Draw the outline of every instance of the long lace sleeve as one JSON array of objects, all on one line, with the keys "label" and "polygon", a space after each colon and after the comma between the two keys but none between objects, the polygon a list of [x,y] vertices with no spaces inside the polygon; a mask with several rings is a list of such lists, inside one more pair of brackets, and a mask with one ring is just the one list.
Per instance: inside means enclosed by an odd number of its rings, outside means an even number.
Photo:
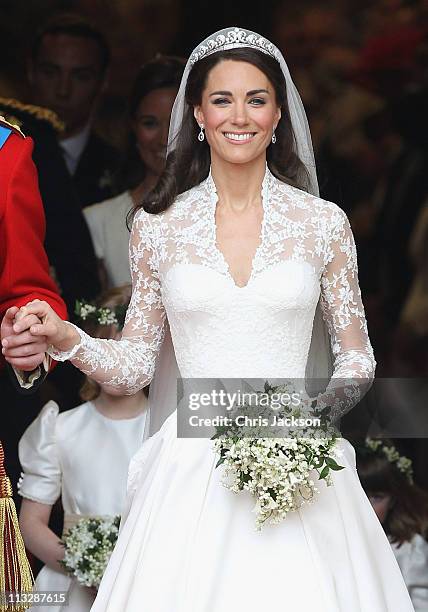
[{"label": "long lace sleeve", "polygon": [[357,256],[354,238],[347,217],[341,209],[336,208],[332,218],[330,238],[326,251],[324,268],[321,280],[321,306],[323,317],[329,332],[334,361],[332,378],[324,394],[318,397],[320,404],[332,406],[331,418],[333,422],[342,416],[357,403],[370,388],[374,375],[376,364],[368,334],[367,325],[358,282]]},{"label": "long lace sleeve", "polygon": [[111,393],[120,394],[133,394],[148,384],[153,376],[156,358],[163,340],[164,334],[165,313],[161,298],[156,241],[157,236],[148,214],[141,211],[135,216],[130,239],[130,265],[132,281],[132,295],[125,321],[122,338],[118,340],[94,339],[77,327],[81,340],[70,352],[61,352],[50,348],[49,353],[54,359],[62,361],[68,359],[83,372],[95,380]]}]

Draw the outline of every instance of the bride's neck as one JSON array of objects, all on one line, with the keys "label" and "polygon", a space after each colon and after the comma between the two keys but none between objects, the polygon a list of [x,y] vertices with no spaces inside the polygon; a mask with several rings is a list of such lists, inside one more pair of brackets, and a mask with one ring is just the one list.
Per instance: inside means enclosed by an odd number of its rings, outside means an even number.
[{"label": "bride's neck", "polygon": [[223,206],[238,211],[242,211],[251,206],[260,202],[260,195],[262,182],[266,171],[266,160],[264,156],[255,159],[245,164],[230,163],[213,155],[211,163],[211,172],[216,188],[219,200]]}]

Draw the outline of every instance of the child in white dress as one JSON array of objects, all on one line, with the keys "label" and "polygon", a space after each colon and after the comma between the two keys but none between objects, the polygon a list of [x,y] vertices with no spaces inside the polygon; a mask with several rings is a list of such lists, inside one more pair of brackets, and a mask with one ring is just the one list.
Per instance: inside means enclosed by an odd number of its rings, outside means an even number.
[{"label": "child in white dress", "polygon": [[357,465],[359,477],[373,507],[389,539],[407,587],[416,612],[428,612],[428,544],[427,540],[428,530],[428,494],[413,482],[411,460],[399,454],[390,440],[367,439],[364,446],[357,446]]},{"label": "child in white dress", "polygon": [[[19,492],[23,498],[20,519],[24,540],[28,549],[45,564],[36,579],[35,591],[55,591],[68,593],[68,606],[59,604],[62,595],[55,596],[59,605],[38,606],[33,609],[39,612],[89,612],[95,596],[95,590],[83,586],[66,574],[59,561],[64,555],[64,549],[57,536],[48,526],[51,510],[56,501],[61,497],[64,513],[64,532],[84,516],[121,515],[125,497],[128,465],[131,458],[141,445],[148,401],[145,393],[141,391],[132,396],[113,396],[107,394],[95,383],[88,378],[81,393],[85,403],[73,409],[60,413],[58,405],[50,400],[21,438],[19,452],[23,473],[19,485]],[[126,310],[130,287],[109,291],[99,303],[99,307],[108,307],[111,314]],[[98,337],[113,338],[118,333],[120,326],[120,320],[117,324],[103,325],[95,323],[92,330]],[[96,317],[98,312],[89,314],[90,319]],[[85,323],[88,328],[89,317]]]}]

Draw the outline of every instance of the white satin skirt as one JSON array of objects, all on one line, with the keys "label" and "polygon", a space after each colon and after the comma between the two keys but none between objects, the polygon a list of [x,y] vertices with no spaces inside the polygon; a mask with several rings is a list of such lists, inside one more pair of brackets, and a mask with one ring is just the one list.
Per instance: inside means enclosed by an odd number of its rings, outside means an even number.
[{"label": "white satin skirt", "polygon": [[[34,587],[34,592],[47,592],[51,594],[51,603],[44,605],[39,604],[31,607],[28,612],[89,612],[94,601],[95,597],[94,591],[78,583],[76,579],[73,579],[66,575],[49,567],[44,566],[39,573],[36,579]],[[66,603],[62,604],[60,603],[66,596]],[[59,602],[56,606],[54,602]]]},{"label": "white satin skirt", "polygon": [[258,612],[262,610],[284,612],[412,612],[413,607],[390,545],[358,479],[355,467],[355,453],[350,443],[343,439],[339,442],[343,453],[340,462],[347,468],[333,474],[334,486],[327,487],[323,481],[318,483],[320,491],[315,502],[289,514],[281,524],[264,526],[260,532],[255,529],[254,498],[248,493],[233,494],[222,485],[222,468],[215,468],[217,457],[212,449],[213,441],[204,439],[176,439],[176,412],[169,417],[158,433],[146,442],[131,462],[128,485],[128,499],[119,537],[91,612]]}]

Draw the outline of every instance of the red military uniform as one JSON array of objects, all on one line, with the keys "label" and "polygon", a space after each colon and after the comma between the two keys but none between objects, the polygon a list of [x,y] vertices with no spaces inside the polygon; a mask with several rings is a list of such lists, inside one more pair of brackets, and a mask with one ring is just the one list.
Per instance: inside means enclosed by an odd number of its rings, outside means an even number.
[{"label": "red military uniform", "polygon": [[[61,317],[66,318],[66,308],[49,273],[49,263],[44,249],[45,225],[43,206],[39,192],[37,171],[31,157],[33,146],[31,139],[26,138],[15,128],[0,117],[0,322],[9,306],[19,307],[36,298],[47,301]],[[3,449],[0,441],[0,555],[2,562],[0,569],[0,583],[6,591],[17,592],[31,590],[33,580],[25,552],[12,497],[13,487],[5,471]],[[12,390],[4,369],[4,360],[0,355],[0,401],[5,415],[13,415],[13,419],[2,417],[1,434],[10,450],[13,485],[16,480],[19,465],[17,455],[17,440],[27,423],[22,421],[26,406]],[[38,367],[31,382],[20,380],[20,384],[33,389],[42,379],[45,372]]]},{"label": "red military uniform", "polygon": [[[13,130],[0,148],[0,321],[8,308],[12,306],[21,306],[34,299],[46,300],[58,314],[65,319],[67,315],[65,306],[49,273],[49,264],[43,245],[45,233],[45,222],[42,202],[39,193],[37,171],[31,156],[33,145],[32,140],[23,136],[19,131],[0,119],[0,126]],[[0,356],[0,369],[4,364],[4,360]]]}]

